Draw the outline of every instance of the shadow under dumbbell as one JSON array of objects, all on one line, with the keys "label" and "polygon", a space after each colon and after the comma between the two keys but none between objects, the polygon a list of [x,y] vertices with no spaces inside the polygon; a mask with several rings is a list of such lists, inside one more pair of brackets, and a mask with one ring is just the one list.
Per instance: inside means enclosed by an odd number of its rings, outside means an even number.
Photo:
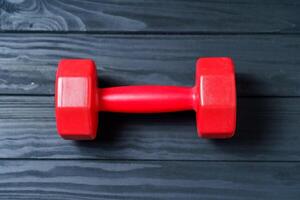
[{"label": "shadow under dumbbell", "polygon": [[[260,84],[253,78],[249,76],[237,74],[237,117],[237,126],[236,133],[234,137],[228,140],[212,140],[212,143],[226,153],[243,155],[244,156],[254,156],[262,153],[261,149],[268,141],[271,134],[274,126],[272,119],[268,119],[268,110],[272,110],[273,103],[272,98],[257,97],[249,96],[241,96],[246,93],[258,93],[258,88]],[[247,89],[252,91],[242,91]]]},{"label": "shadow under dumbbell", "polygon": [[123,137],[126,137],[124,130],[126,130],[126,127],[128,122],[128,118],[123,114],[118,113],[102,112],[103,113],[99,113],[99,121],[97,137],[95,141],[98,144],[102,146],[103,145],[114,145],[122,136],[123,134]]},{"label": "shadow under dumbbell", "polygon": [[75,141],[75,143],[79,149],[90,155],[92,150],[97,151],[99,156],[105,155],[110,157],[125,158],[140,157],[140,153],[145,154],[145,151],[150,154],[154,152],[160,153],[158,148],[154,147],[159,146],[164,147],[166,143],[172,142],[172,137],[179,141],[185,139],[182,137],[194,138],[197,142],[197,136],[195,120],[195,112],[189,112],[168,113],[160,114],[128,114],[103,112],[99,114],[99,123],[97,137],[95,140],[89,141]]},{"label": "shadow under dumbbell", "polygon": [[[200,139],[197,137],[195,113],[193,111],[185,112],[158,114],[133,114],[111,113],[99,113],[99,126],[96,140],[90,141],[80,141],[75,143],[83,153],[88,155],[107,156],[111,158],[144,158],[165,158],[169,159],[173,156],[177,159],[219,159],[220,154],[223,159],[240,157],[246,159],[250,157],[254,158],[258,155],[262,155],[267,142],[272,138],[274,122],[270,117],[269,110],[274,110],[272,98],[250,97],[241,97],[245,92],[240,91],[250,88],[253,93],[259,85],[255,79],[244,75],[237,75],[237,90],[238,94],[237,103],[237,130],[235,135],[232,139],[216,140]],[[205,155],[203,149],[207,151],[209,155]],[[110,84],[103,84],[106,86]]]},{"label": "shadow under dumbbell", "polygon": [[78,146],[78,147],[101,148],[113,148],[115,144],[117,144],[119,139],[121,138],[122,133],[125,129],[124,130],[124,126],[127,120],[126,119],[122,119],[122,114],[116,113],[99,112],[98,117],[98,124],[97,135],[96,139],[88,141],[75,141]]}]

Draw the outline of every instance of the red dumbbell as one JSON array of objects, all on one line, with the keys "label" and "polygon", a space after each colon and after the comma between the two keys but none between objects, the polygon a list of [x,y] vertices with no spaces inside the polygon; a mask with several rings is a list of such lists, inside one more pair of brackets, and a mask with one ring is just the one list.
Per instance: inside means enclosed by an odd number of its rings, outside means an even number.
[{"label": "red dumbbell", "polygon": [[59,62],[56,78],[55,99],[57,128],[60,136],[66,139],[85,140],[95,139],[96,135],[98,122],[98,111],[113,112],[138,113],[155,113],[194,110],[196,114],[197,127],[199,136],[207,138],[228,138],[234,135],[236,124],[236,97],[235,76],[233,63],[230,58],[201,58],[197,60],[196,69],[195,87],[161,86],[126,86],[106,88],[97,88],[97,73],[95,64],[92,60],[86,59],[64,59]]}]

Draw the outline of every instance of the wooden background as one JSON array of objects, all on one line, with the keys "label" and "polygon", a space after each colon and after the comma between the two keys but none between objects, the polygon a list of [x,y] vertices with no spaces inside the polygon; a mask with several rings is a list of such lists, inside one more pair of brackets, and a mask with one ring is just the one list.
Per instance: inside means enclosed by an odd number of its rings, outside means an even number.
[{"label": "wooden background", "polygon": [[[212,1],[156,0],[101,0],[52,0],[0,0],[0,199],[138,199],[300,199],[300,193],[300,7],[300,2],[296,0],[264,0],[216,0]],[[237,75],[238,101],[238,133],[232,140],[206,140],[197,138],[195,124],[195,114],[191,112],[153,115],[100,114],[100,133],[96,141],[84,142],[65,141],[57,136],[54,115],[54,80],[58,60],[62,58],[93,58],[97,63],[100,87],[135,84],[194,85],[195,59],[207,56],[230,56],[235,60]]]}]

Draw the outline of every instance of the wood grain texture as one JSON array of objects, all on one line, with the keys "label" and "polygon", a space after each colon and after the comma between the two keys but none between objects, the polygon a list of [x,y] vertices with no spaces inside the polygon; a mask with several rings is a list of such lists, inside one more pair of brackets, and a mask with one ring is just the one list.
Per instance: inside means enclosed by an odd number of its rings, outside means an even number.
[{"label": "wood grain texture", "polygon": [[218,162],[214,163],[208,162],[143,162],[137,161],[125,162],[117,161],[113,162],[93,161],[0,161],[0,199],[45,199],[49,200],[66,199],[82,199],[86,200],[95,199],[244,199],[248,200],[267,199],[287,199],[294,200],[299,199],[300,191],[300,163],[255,163],[247,162],[243,163],[235,162]]},{"label": "wood grain texture", "polygon": [[245,1],[239,0],[196,1],[172,0],[163,1],[155,0],[129,0],[121,1],[115,0],[111,1],[107,0],[102,1],[90,0],[81,1],[77,0],[0,0],[0,31],[76,31],[83,32],[87,31],[91,32],[95,31],[118,32],[169,32],[182,33],[186,32],[209,33],[290,33],[298,33],[300,29],[300,19],[299,15],[300,3],[296,0],[289,0],[283,1],[275,0],[261,1],[257,0],[253,1],[249,0]]},{"label": "wood grain texture", "polygon": [[1,96],[0,101],[0,158],[17,159],[15,158],[25,159],[29,158],[34,159],[82,159],[159,160],[205,160],[216,161],[220,160],[245,161],[300,161],[300,150],[299,146],[300,140],[299,130],[300,118],[300,99],[296,98],[240,98],[238,104],[238,129],[235,137],[229,140],[210,140],[198,138],[195,125],[195,113],[189,112],[172,114],[150,115],[111,114],[107,113],[100,114],[98,139],[94,141],[84,141],[78,142],[62,140],[57,134],[55,125],[53,97],[13,96],[9,97]]},{"label": "wood grain texture", "polygon": [[[299,133],[300,115],[300,13],[300,3],[295,0],[268,0],[264,1],[238,0],[191,1],[177,0],[101,0],[0,0],[0,199],[65,199],[249,199],[300,199],[300,137]],[[62,58],[92,58],[97,62],[100,87],[124,85],[151,84],[190,86],[194,84],[195,61],[197,57],[230,56],[236,63],[238,97],[238,126],[236,136],[230,140],[204,140],[197,137],[195,123],[195,113],[189,112],[154,115],[100,114],[98,137],[95,141],[76,142],[61,139],[56,133],[54,110],[54,85],[57,63]]]},{"label": "wood grain texture", "polygon": [[128,35],[124,36],[119,35],[115,36],[108,35],[76,34],[61,35],[51,34],[1,34],[0,39],[0,94],[26,94],[49,95],[54,93],[54,87],[55,73],[58,61],[62,58],[92,58],[97,62],[100,86],[111,86],[145,84],[180,85],[194,85],[195,61],[197,57],[218,56],[229,56],[233,58],[236,64],[238,96],[300,96],[300,45],[300,37],[292,35],[277,36],[271,35],[248,35],[238,36],[234,35],[220,36],[137,36]]}]

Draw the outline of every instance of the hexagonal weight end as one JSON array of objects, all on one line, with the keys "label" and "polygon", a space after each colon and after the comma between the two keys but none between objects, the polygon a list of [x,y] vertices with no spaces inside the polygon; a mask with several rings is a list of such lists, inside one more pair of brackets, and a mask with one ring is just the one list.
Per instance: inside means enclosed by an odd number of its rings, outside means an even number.
[{"label": "hexagonal weight end", "polygon": [[229,58],[220,58],[199,58],[196,65],[196,90],[199,91],[198,96],[199,101],[196,114],[197,122],[198,136],[206,138],[228,138],[233,136],[236,128],[236,94],[235,75],[233,61]]},{"label": "hexagonal weight end", "polygon": [[57,130],[61,137],[65,139],[87,140],[96,138],[96,136],[98,121],[98,116],[96,103],[97,85],[97,73],[95,64],[92,60],[84,59],[62,59],[59,63],[56,75],[55,96],[55,105]]}]

